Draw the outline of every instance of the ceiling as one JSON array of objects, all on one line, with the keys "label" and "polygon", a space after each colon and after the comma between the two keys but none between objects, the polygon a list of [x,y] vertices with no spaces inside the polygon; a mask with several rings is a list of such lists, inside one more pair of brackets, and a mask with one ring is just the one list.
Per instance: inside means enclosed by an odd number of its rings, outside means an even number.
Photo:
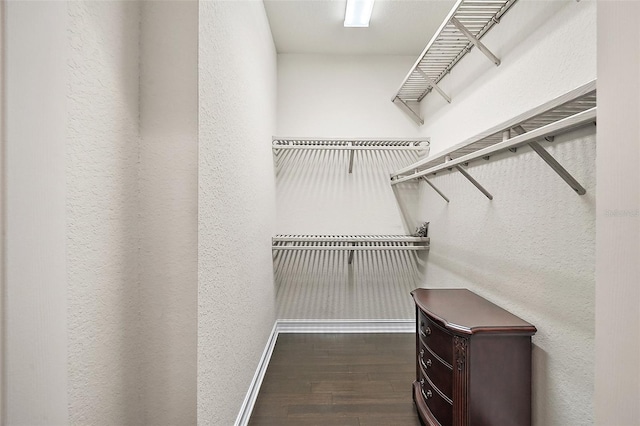
[{"label": "ceiling", "polygon": [[369,28],[344,28],[343,23],[346,0],[264,0],[265,7],[277,52],[282,53],[302,53],[325,54],[370,55],[419,55],[454,4],[455,0],[375,0]]}]

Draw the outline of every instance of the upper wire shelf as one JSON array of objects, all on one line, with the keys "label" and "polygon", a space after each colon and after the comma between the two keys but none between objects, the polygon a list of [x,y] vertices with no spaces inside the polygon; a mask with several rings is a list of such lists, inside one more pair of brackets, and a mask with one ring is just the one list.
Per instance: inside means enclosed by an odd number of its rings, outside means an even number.
[{"label": "upper wire shelf", "polygon": [[537,141],[542,140],[552,141],[554,136],[586,124],[596,122],[597,113],[596,109],[597,97],[595,79],[554,99],[489,129],[442,152],[432,155],[391,173],[391,185],[416,179],[423,179],[439,193],[445,200],[450,201],[426,177],[446,169],[456,169],[468,179],[491,200],[492,196],[461,167],[467,163],[480,158],[489,159],[489,156],[500,151],[509,150],[514,151],[521,146],[528,145],[581,196],[587,192]]},{"label": "upper wire shelf", "polygon": [[437,85],[465,55],[475,46],[496,65],[500,65],[500,59],[495,56],[480,40],[500,19],[511,7],[518,0],[458,0],[453,7],[401,84],[392,101],[402,109],[415,121],[421,126],[424,122],[419,113],[418,105],[428,93],[435,89],[450,103],[452,99]]}]

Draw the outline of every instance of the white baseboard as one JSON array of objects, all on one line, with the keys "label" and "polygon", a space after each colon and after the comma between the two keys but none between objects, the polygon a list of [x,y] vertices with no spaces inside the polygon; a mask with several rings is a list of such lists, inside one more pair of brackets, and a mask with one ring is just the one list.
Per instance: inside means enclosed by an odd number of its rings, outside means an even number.
[{"label": "white baseboard", "polygon": [[268,339],[267,343],[258,364],[258,366],[251,382],[249,388],[242,405],[239,413],[234,424],[236,426],[247,426],[258,395],[259,390],[261,385],[277,340],[278,330],[278,321],[276,320]]},{"label": "white baseboard", "polygon": [[278,337],[279,333],[415,333],[415,319],[369,320],[308,320],[280,319],[276,320],[248,390],[234,425],[239,426],[244,426],[248,425],[249,420]]}]

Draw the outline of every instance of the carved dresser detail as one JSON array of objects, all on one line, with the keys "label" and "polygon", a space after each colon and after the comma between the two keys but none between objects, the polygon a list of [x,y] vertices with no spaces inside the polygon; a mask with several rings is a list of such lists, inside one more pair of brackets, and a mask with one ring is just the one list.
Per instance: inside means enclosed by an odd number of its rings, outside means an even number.
[{"label": "carved dresser detail", "polygon": [[531,425],[531,337],[537,331],[534,326],[466,289],[415,289],[412,294],[416,307],[416,380],[413,385],[413,398],[422,421],[428,426]]}]

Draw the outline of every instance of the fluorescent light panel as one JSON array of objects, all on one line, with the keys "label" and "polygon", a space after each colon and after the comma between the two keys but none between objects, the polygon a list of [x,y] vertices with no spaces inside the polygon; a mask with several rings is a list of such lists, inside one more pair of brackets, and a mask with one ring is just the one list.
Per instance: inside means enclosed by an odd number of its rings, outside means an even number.
[{"label": "fluorescent light panel", "polygon": [[347,0],[347,4],[345,14],[344,27],[368,27],[373,9],[374,0]]}]

